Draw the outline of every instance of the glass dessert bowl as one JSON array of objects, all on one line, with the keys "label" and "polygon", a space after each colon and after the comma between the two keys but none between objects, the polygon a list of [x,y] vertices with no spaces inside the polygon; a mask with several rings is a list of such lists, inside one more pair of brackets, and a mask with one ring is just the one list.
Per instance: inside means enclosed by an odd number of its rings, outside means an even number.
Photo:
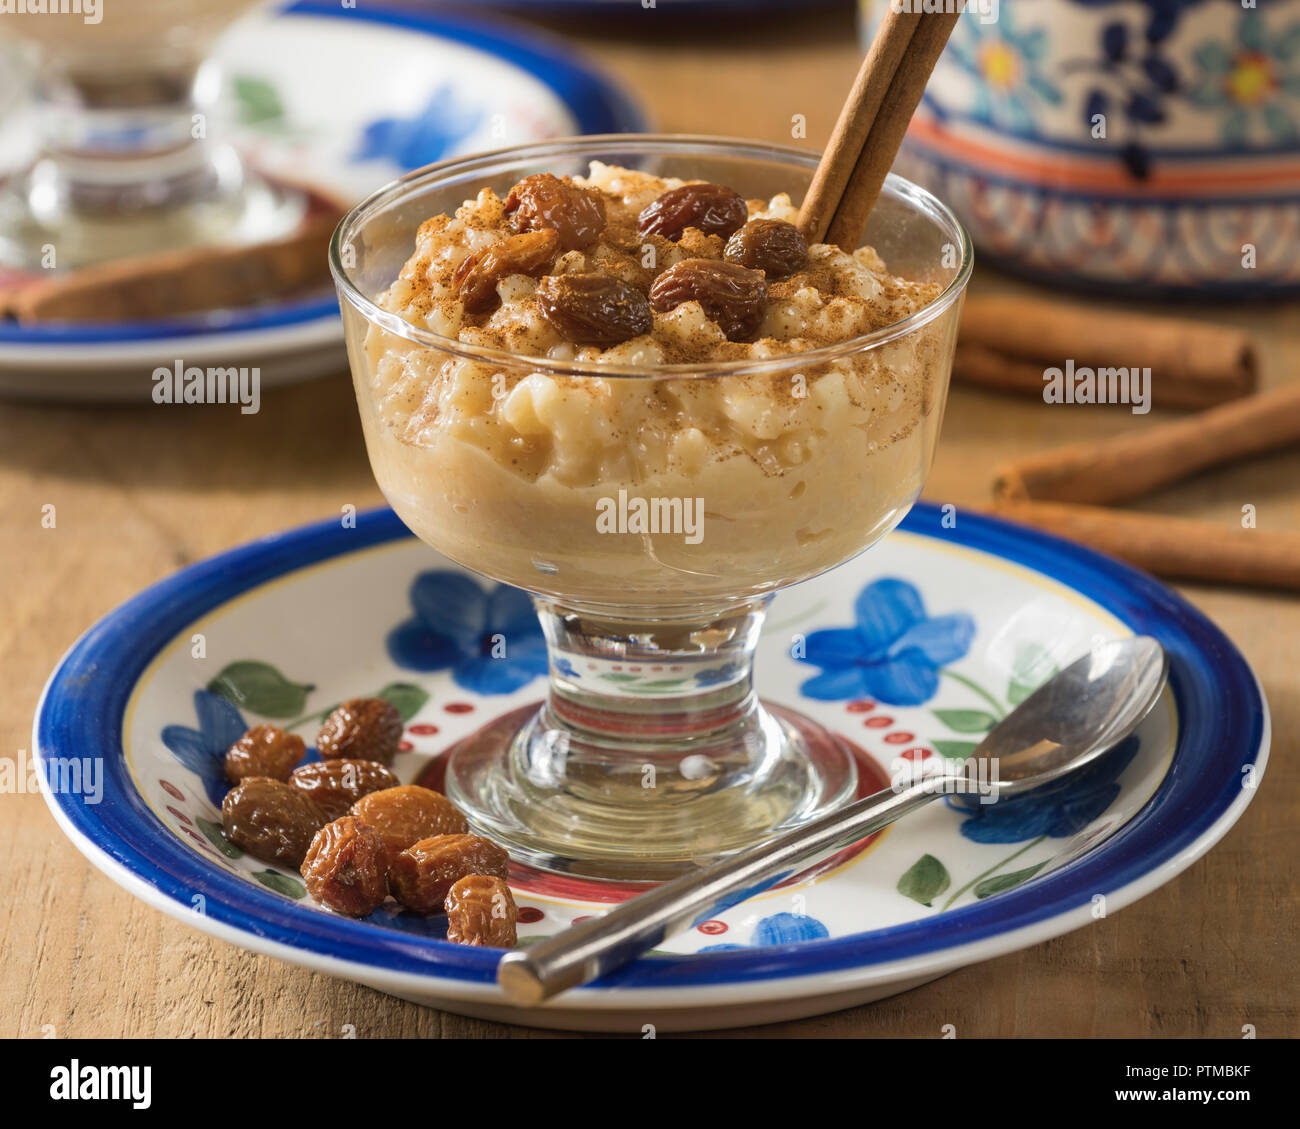
[{"label": "glass dessert bowl", "polygon": [[[856,556],[899,522],[921,491],[939,430],[971,250],[959,222],[927,192],[890,177],[856,254],[802,242],[790,228],[818,155],[796,149],[709,138],[634,135],[556,140],[444,163],[403,177],[357,206],[338,227],[330,252],[367,448],[378,483],[395,511],[421,539],[451,559],[506,586],[491,598],[516,617],[532,615],[518,588],[530,593],[546,639],[550,682],[545,702],[506,714],[455,747],[448,758],[446,791],[478,827],[521,861],[544,869],[621,880],[659,881],[821,814],[855,795],[856,765],[846,745],[813,720],[756,698],[752,657],[772,594]],[[509,654],[509,630],[474,641],[486,656]]]}]

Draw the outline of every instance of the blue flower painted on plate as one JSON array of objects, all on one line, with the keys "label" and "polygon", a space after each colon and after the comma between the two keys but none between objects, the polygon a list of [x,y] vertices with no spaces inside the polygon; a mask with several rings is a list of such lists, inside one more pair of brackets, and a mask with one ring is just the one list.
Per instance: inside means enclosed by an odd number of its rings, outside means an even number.
[{"label": "blue flower painted on plate", "polygon": [[819,920],[808,915],[783,912],[760,920],[751,939],[751,945],[758,946],[787,944],[829,938],[829,932],[826,926]]},{"label": "blue flower painted on plate", "polygon": [[959,829],[965,837],[978,843],[1013,843],[1045,836],[1060,838],[1075,835],[1104,812],[1120,793],[1119,777],[1139,750],[1139,738],[1131,735],[1110,753],[1068,777],[1018,797],[999,798],[995,803],[980,805],[976,797],[956,795],[946,797],[949,806],[967,815]]},{"label": "blue flower painted on plate", "polygon": [[367,922],[418,936],[445,939],[447,924],[446,916],[439,915],[423,915],[407,910],[398,903],[390,901],[383,904],[363,920]]},{"label": "blue flower painted on plate", "polygon": [[482,695],[509,694],[547,672],[547,653],[542,631],[529,597],[521,590],[503,584],[487,592],[471,577],[447,569],[422,572],[411,585],[410,598],[415,614],[391,630],[386,639],[387,652],[397,665],[424,673],[449,669],[457,686]]},{"label": "blue flower painted on plate", "polygon": [[1220,131],[1225,144],[1236,148],[1247,145],[1252,130],[1261,129],[1273,143],[1288,144],[1300,135],[1300,21],[1294,22],[1270,34],[1258,12],[1244,12],[1238,22],[1235,46],[1217,39],[1204,42],[1193,53],[1200,74],[1187,91],[1188,100],[1199,107],[1220,113]]},{"label": "blue flower painted on plate", "polygon": [[737,662],[698,671],[693,675],[694,681],[698,687],[707,687],[722,684],[733,680],[742,669],[742,664]]},{"label": "blue flower painted on plate", "polygon": [[168,725],[161,731],[161,741],[183,767],[201,778],[206,795],[216,806],[220,805],[228,786],[224,773],[224,756],[227,751],[246,731],[248,726],[237,708],[226,698],[204,689],[194,693],[194,706],[198,721],[198,729],[177,725]]},{"label": "blue flower painted on plate", "polygon": [[557,672],[567,678],[575,680],[580,680],[582,675],[567,658],[559,657],[554,660],[554,667]]},{"label": "blue flower painted on plate", "polygon": [[1042,27],[1024,31],[1016,27],[1008,10],[1003,8],[997,21],[962,20],[949,42],[948,55],[963,69],[976,78],[974,101],[970,113],[974,119],[1018,133],[1031,135],[1036,132],[1035,113],[1038,103],[1059,104],[1063,98],[1062,92],[1043,72],[1042,66],[1047,54],[1047,32]]},{"label": "blue flower painted on plate", "polygon": [[905,580],[885,577],[865,587],[855,602],[855,626],[820,630],[809,634],[801,661],[823,668],[821,673],[803,683],[802,693],[817,700],[839,700],[867,696],[891,705],[910,706],[926,703],[937,691],[939,668],[966,655],[975,631],[974,621],[967,613],[954,613],[935,618],[928,618],[918,589]]},{"label": "blue flower painted on plate", "polygon": [[821,921],[808,915],[783,912],[761,919],[756,925],[749,944],[725,943],[705,946],[698,952],[712,952],[731,951],[825,939],[830,938],[829,930]]},{"label": "blue flower painted on plate", "polygon": [[407,118],[387,118],[374,121],[364,127],[359,147],[350,160],[356,162],[380,159],[388,160],[404,169],[416,168],[441,159],[459,142],[470,136],[478,127],[484,115],[483,107],[463,103],[454,88],[444,83],[435,90],[422,108]]}]

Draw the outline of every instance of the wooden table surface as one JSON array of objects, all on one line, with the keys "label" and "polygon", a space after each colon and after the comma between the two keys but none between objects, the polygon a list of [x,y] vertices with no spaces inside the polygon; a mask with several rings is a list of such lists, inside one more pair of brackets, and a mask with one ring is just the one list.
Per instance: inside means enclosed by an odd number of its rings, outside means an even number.
[{"label": "wooden table surface", "polygon": [[[264,394],[260,414],[245,417],[232,408],[0,406],[0,522],[5,612],[0,625],[0,756],[29,749],[31,722],[40,687],[63,651],[90,623],[145,586],[192,562],[271,531],[381,502],[366,460],[348,376],[342,370],[326,380]],[[1250,810],[1207,857],[1140,903],[1084,929],[872,1005],[738,1035],[885,1035],[934,1037],[950,1022],[960,1035],[1238,1035],[1247,1023],[1262,1037],[1300,1034],[1296,986],[1297,846],[1300,732],[1300,599],[1275,593],[1183,586],[1179,589],[1235,639],[1260,676],[1273,713],[1274,741],[1267,777]],[[439,1013],[243,951],[162,916],[100,875],[64,839],[38,796],[2,795],[0,804],[0,1036],[228,1036],[335,1035],[351,1023],[359,1036],[541,1036],[546,1034]],[[793,114],[806,115],[808,146],[822,146],[859,60],[850,11],[704,23],[650,10],[601,32],[553,24],[640,95],[660,129],[789,141]],[[957,387],[952,393],[927,497],[961,506],[986,502],[992,464],[1011,455],[1145,424],[1121,409],[1059,408]],[[1244,503],[1256,504],[1261,527],[1300,529],[1300,451],[1203,477],[1149,500],[1152,510],[1235,522]],[[1265,386],[1291,379],[1300,364],[1300,308],[1200,311],[1206,317],[1250,326],[1262,345]],[[56,506],[57,526],[42,528],[42,506]],[[1012,285],[981,272],[977,287]]]}]

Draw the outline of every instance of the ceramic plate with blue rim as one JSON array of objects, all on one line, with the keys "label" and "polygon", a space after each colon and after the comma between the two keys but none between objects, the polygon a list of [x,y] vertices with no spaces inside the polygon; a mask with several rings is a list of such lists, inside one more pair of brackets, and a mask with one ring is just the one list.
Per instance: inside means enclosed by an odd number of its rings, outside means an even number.
[{"label": "ceramic plate with blue rim", "polygon": [[[358,199],[410,169],[455,156],[557,136],[644,130],[641,111],[607,78],[576,59],[572,48],[524,26],[489,24],[444,12],[309,2],[251,15],[230,29],[214,52],[226,85],[221,103],[231,138],[262,170],[314,183],[344,199]],[[331,290],[313,299],[276,302],[252,308],[122,325],[20,327],[0,321],[0,395],[74,399],[139,398],[155,366],[182,356],[187,365],[257,365],[265,387],[340,370],[345,362],[336,298]],[[17,163],[24,148],[22,117],[16,114],[0,133],[0,171]]]},{"label": "ceramic plate with blue rim", "polygon": [[[955,796],[935,803],[828,861],[685,932],[611,977],[526,1012],[506,1004],[493,982],[498,953],[446,943],[444,919],[412,916],[391,902],[364,921],[341,918],[313,904],[297,875],[243,855],[219,834],[222,752],[250,724],[273,721],[313,740],[322,712],[346,697],[382,694],[400,708],[407,726],[395,769],[403,779],[436,784],[445,750],[495,717],[539,699],[545,682],[532,666],[485,677],[479,654],[458,651],[464,608],[444,624],[430,594],[462,571],[413,538],[388,510],[276,535],[196,565],[149,589],[105,618],[74,645],[50,679],[39,707],[34,742],[54,817],[80,851],[118,883],[162,911],[233,943],[449,1011],[538,1026],[615,1030],[716,1028],[817,1014],[890,995],[957,968],[1035,944],[1120,909],[1169,880],[1211,848],[1244,811],[1262,777],[1269,740],[1268,713],[1258,682],[1234,646],[1199,612],[1150,577],[1078,546],[992,519],[963,514],[946,529],[939,508],[919,503],[896,532],[856,560],[777,596],[757,658],[759,688],[768,700],[798,709],[839,732],[857,751],[865,791],[883,787],[902,765],[968,754],[982,735],[1041,682],[1099,640],[1144,633],[1158,638],[1171,658],[1169,688],[1135,735],[1087,770],[1036,793],[983,806]],[[896,677],[887,640],[819,669],[790,656],[790,634],[851,625],[861,616],[907,630],[927,619],[946,634],[928,677]],[[627,895],[619,887],[514,870],[522,945],[547,936]],[[479,579],[483,631],[492,631],[488,582]]]}]

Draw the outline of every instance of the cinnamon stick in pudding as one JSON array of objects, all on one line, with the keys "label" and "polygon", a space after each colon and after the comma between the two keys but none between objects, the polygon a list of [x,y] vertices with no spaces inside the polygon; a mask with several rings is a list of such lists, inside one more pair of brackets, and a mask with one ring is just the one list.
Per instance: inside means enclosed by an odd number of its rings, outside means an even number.
[{"label": "cinnamon stick in pudding", "polygon": [[850,252],[858,247],[864,227],[928,80],[960,13],[895,13],[892,5],[883,18],[840,115],[831,140],[820,161],[800,212],[799,225],[809,242],[831,242]]},{"label": "cinnamon stick in pudding", "polygon": [[1068,445],[1008,463],[997,471],[994,487],[995,498],[1008,501],[1032,500],[1106,504],[1134,498],[1204,469],[1272,451],[1288,445],[1300,443],[1300,382],[1233,402],[1167,424],[1147,425],[1109,440]]},{"label": "cinnamon stick in pudding", "polygon": [[836,208],[847,186],[872,125],[921,17],[920,13],[897,12],[887,9],[836,124],[826,150],[815,172],[800,213],[800,227],[809,242],[823,242]]},{"label": "cinnamon stick in pudding", "polygon": [[1300,590],[1300,533],[1222,526],[1211,522],[1087,506],[1024,501],[998,503],[990,513],[1070,539],[1128,561],[1151,573],[1173,579]]},{"label": "cinnamon stick in pudding", "polygon": [[929,78],[960,16],[960,10],[951,13],[937,12],[924,14],[920,17],[906,51],[885,94],[828,228],[825,241],[852,252],[859,244],[866,223],[897,154],[911,119],[920,101]]},{"label": "cinnamon stick in pudding", "polygon": [[1248,395],[1256,388],[1258,361],[1250,336],[1238,329],[1195,320],[1126,312],[1021,296],[969,296],[963,308],[954,376],[987,386],[1043,393],[1045,367],[1062,367],[1071,359],[1077,367],[1151,369],[1151,400],[1155,406],[1201,409]]}]

